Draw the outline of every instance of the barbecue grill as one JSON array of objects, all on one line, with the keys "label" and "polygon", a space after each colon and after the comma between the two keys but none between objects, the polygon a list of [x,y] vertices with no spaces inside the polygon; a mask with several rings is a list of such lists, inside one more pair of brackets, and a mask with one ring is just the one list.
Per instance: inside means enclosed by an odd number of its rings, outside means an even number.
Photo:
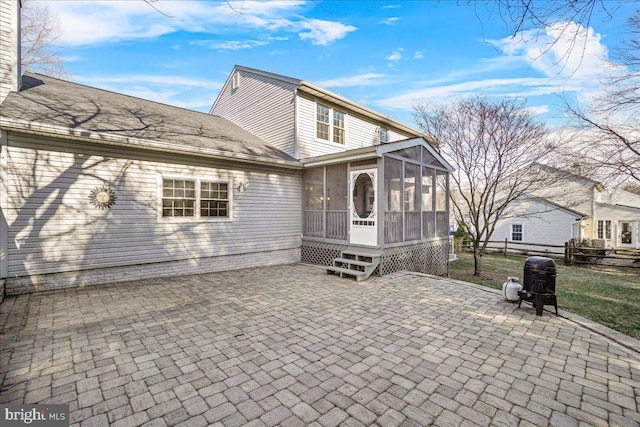
[{"label": "barbecue grill", "polygon": [[518,307],[520,307],[523,301],[530,303],[535,307],[537,316],[542,315],[544,305],[553,305],[555,309],[556,315],[558,315],[557,299],[556,294],[556,280],[557,272],[555,263],[553,259],[539,256],[528,257],[524,265],[524,272],[523,289],[517,293],[519,294]]}]

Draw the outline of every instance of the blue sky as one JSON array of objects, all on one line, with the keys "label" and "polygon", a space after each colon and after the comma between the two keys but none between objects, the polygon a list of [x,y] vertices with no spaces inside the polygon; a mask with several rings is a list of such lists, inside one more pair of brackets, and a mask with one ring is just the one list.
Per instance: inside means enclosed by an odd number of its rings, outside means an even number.
[{"label": "blue sky", "polygon": [[619,72],[621,67],[613,62],[611,53],[625,36],[625,20],[638,6],[633,2],[604,2],[614,14],[597,13],[566,61],[561,59],[569,42],[557,28],[548,28],[537,34],[527,30],[513,38],[495,10],[485,6],[474,7],[454,1],[250,1],[152,1],[154,8],[142,1],[46,1],[59,26],[61,52],[65,60],[66,78],[81,83],[195,110],[207,112],[235,63],[309,81],[413,126],[413,104],[422,100],[437,104],[474,94],[493,96],[517,96],[529,99],[527,104],[540,120],[556,126],[562,116],[560,95],[588,101],[602,90],[600,82],[605,73]]}]

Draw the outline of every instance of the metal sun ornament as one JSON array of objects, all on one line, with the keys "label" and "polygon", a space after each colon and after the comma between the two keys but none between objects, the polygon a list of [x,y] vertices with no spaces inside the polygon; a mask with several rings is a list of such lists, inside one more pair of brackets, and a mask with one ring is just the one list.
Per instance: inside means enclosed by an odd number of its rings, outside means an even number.
[{"label": "metal sun ornament", "polygon": [[117,198],[115,191],[111,188],[107,186],[102,185],[95,188],[91,191],[89,196],[90,202],[95,208],[100,209],[109,209],[113,205],[114,205]]}]

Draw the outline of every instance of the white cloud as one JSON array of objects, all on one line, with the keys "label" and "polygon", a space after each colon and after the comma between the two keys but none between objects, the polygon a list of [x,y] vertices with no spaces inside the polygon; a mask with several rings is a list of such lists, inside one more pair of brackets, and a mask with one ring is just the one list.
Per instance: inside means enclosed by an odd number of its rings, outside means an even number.
[{"label": "white cloud", "polygon": [[[300,0],[274,1],[256,1],[242,0],[225,2],[177,1],[155,2],[152,6],[142,1],[49,1],[49,7],[59,22],[61,35],[59,43],[69,45],[83,45],[157,37],[179,31],[183,31],[230,35],[251,32],[253,40],[245,43],[238,39],[238,45],[248,49],[256,39],[263,41],[276,41],[282,39],[269,34],[275,32],[286,33],[299,33],[301,40],[309,40],[312,44],[325,45],[342,38],[358,28],[338,22],[303,18],[300,13],[306,2]],[[256,37],[260,32],[264,33],[262,37]],[[226,49],[233,49],[233,45],[229,45]]]},{"label": "white cloud", "polygon": [[136,74],[134,75],[102,76],[74,76],[73,80],[86,84],[94,85],[100,87],[110,84],[131,84],[140,83],[164,85],[175,87],[196,88],[219,89],[223,86],[223,83],[214,81],[208,79],[204,80],[196,79],[190,77],[165,75],[150,75]]},{"label": "white cloud", "polygon": [[424,54],[422,52],[418,51],[417,50],[414,54],[413,58],[416,59],[422,59],[424,58]]},{"label": "white cloud", "polygon": [[481,93],[499,96],[518,95],[524,97],[533,90],[540,91],[545,91],[549,93],[556,93],[558,88],[550,84],[549,79],[545,78],[513,78],[497,79],[493,79],[477,80],[438,86],[427,87],[407,92],[377,101],[376,104],[388,108],[404,110],[411,110],[416,103],[425,100],[435,103],[445,102],[457,97],[471,95]]},{"label": "white cloud", "polygon": [[231,40],[227,41],[209,40],[199,40],[190,42],[190,44],[201,46],[211,49],[220,50],[220,51],[229,50],[237,51],[238,50],[254,48],[255,47],[269,44],[270,42],[266,41],[252,40]]},{"label": "white cloud", "polygon": [[569,22],[554,25],[547,28],[544,34],[533,31],[526,31],[513,38],[509,37],[492,42],[505,54],[494,61],[494,65],[500,64],[526,64],[542,75],[554,81],[559,90],[563,85],[572,90],[578,91],[582,97],[591,98],[597,95],[602,89],[602,79],[607,76],[622,71],[622,67],[616,65],[609,61],[607,46],[602,43],[602,37],[591,28],[585,28],[578,24]]},{"label": "white cloud", "polygon": [[401,18],[395,17],[391,17],[387,19],[380,22],[382,24],[387,25],[391,25],[399,20]]},{"label": "white cloud", "polygon": [[343,38],[350,32],[357,30],[357,28],[353,26],[343,24],[338,22],[313,19],[309,19],[298,24],[303,30],[299,34],[300,40],[309,40],[316,45],[327,45],[332,42]]},{"label": "white cloud", "polygon": [[402,48],[401,48],[392,52],[392,54],[385,58],[386,60],[390,61],[395,62],[399,61],[402,57]]},{"label": "white cloud", "polygon": [[[420,83],[416,81],[414,90],[399,93],[376,102],[379,106],[394,109],[410,111],[416,103],[425,100],[436,104],[450,101],[457,97],[480,94],[489,96],[530,98],[573,93],[588,99],[595,97],[603,90],[602,77],[620,71],[619,67],[609,61],[607,47],[602,42],[602,37],[591,28],[586,29],[574,23],[568,23],[547,28],[543,35],[536,32],[524,32],[515,36],[491,42],[501,53],[497,57],[483,59],[463,70],[457,70],[433,80]],[[550,110],[545,99],[543,107],[531,107],[536,114],[543,114]],[[524,77],[495,78],[482,76],[495,76],[497,71],[508,76],[519,75]],[[398,61],[401,57],[399,49],[386,59]],[[570,39],[573,34],[577,34],[576,39]]]},{"label": "white cloud", "polygon": [[175,106],[204,112],[208,112],[215,97],[224,83],[208,80],[202,80],[186,76],[132,74],[132,75],[98,76],[73,76],[72,80],[95,87],[144,99]]},{"label": "white cloud", "polygon": [[366,73],[352,76],[341,77],[322,81],[318,82],[319,86],[328,88],[345,87],[372,86],[380,83],[380,81],[384,76],[383,74],[373,73]]},{"label": "white cloud", "polygon": [[539,106],[534,106],[525,108],[526,111],[532,115],[539,115],[547,113],[551,110],[550,109],[548,105],[543,105]]}]

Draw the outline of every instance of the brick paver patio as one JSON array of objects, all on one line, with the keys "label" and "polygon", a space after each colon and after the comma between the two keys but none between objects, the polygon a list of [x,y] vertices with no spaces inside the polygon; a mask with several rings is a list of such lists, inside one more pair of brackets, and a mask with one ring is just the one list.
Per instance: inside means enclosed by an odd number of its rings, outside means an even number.
[{"label": "brick paver patio", "polygon": [[420,426],[433,425],[640,426],[640,355],[567,320],[547,313],[538,319],[530,305],[525,309],[502,301],[499,295],[470,284],[460,284],[409,273],[400,273],[359,283],[326,275],[321,268],[296,265],[124,283],[5,298],[1,308],[0,403],[69,403],[72,424],[86,426],[184,425],[189,426]]}]

